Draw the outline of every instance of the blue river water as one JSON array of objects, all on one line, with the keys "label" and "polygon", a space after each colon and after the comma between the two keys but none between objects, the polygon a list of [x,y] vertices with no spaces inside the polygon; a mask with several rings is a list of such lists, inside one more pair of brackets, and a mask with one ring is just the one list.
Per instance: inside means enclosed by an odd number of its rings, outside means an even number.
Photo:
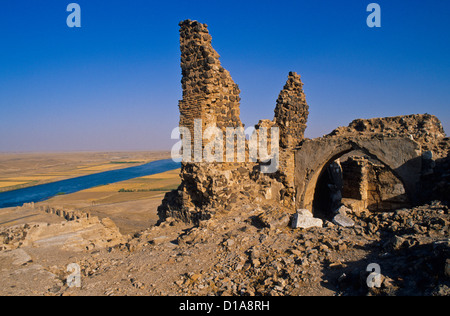
[{"label": "blue river water", "polygon": [[177,169],[181,167],[181,163],[174,162],[171,158],[166,160],[154,161],[143,165],[117,170],[109,171],[60,181],[26,188],[17,190],[0,193],[0,208],[21,206],[25,203],[38,202],[44,201],[62,193],[67,194],[73,193],[94,187],[123,181],[164,172]]}]

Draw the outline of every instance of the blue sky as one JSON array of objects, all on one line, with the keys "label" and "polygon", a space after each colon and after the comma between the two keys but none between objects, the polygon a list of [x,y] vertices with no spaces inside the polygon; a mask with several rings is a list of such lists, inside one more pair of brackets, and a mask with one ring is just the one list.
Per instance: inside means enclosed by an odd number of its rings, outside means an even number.
[{"label": "blue sky", "polygon": [[[97,151],[170,149],[176,141],[170,139],[171,130],[179,124],[178,101],[181,97],[181,79],[178,22],[187,18],[208,24],[214,47],[220,54],[222,64],[241,88],[241,120],[248,126],[255,124],[261,119],[272,119],[276,100],[290,70],[301,74],[310,111],[306,137],[317,137],[330,132],[338,126],[347,125],[354,119],[424,113],[434,114],[440,118],[447,132],[450,128],[450,1],[446,0],[380,0],[382,28],[369,28],[366,23],[368,4],[375,1],[354,0],[280,1],[162,1],[140,0],[127,1],[73,0],[1,0],[0,8],[0,152],[21,151]],[[68,28],[66,7],[73,1],[81,6],[81,29]]]}]

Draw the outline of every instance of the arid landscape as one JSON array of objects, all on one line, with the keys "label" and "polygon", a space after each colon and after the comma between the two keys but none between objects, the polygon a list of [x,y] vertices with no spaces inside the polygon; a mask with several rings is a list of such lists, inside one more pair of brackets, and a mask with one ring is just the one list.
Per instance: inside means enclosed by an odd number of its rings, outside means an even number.
[{"label": "arid landscape", "polygon": [[94,153],[86,152],[83,153],[0,153],[0,192],[12,190],[86,175],[106,171],[124,168],[146,163],[151,161],[170,158],[170,153],[166,152],[142,152],[128,153],[124,152],[110,153]]},{"label": "arid landscape", "polygon": [[[62,194],[44,202],[31,204],[13,208],[0,209],[0,228],[2,239],[1,260],[2,272],[8,271],[7,275],[2,276],[2,284],[7,285],[9,277],[14,277],[9,280],[19,285],[17,293],[13,284],[9,289],[2,287],[2,295],[44,295],[47,293],[33,290],[35,286],[40,286],[40,277],[45,284],[51,274],[46,263],[48,258],[54,258],[54,263],[58,265],[75,256],[84,258],[88,249],[102,249],[106,246],[124,246],[133,235],[154,226],[158,222],[157,209],[165,193],[178,187],[180,183],[179,170],[176,170],[93,188],[68,195]],[[36,181],[44,173],[50,177],[45,180],[53,181],[126,167],[169,157],[167,152],[154,152],[148,153],[140,152],[135,153],[25,154],[2,155],[3,162],[2,179],[9,183],[11,178],[32,179]],[[76,218],[74,222],[69,221],[60,214],[52,213],[47,209],[67,210],[67,213],[89,214],[89,218]],[[16,274],[10,274],[14,266],[30,270],[31,276],[26,273],[18,282],[14,281]],[[16,240],[13,236],[18,234],[25,239],[30,238],[32,234],[27,228],[38,229],[32,243]],[[27,255],[35,250],[43,257],[32,259]],[[16,255],[31,259],[17,265]],[[8,258],[14,258],[12,265]],[[28,181],[27,185],[36,184]],[[24,246],[26,243],[30,248]]]},{"label": "arid landscape", "polygon": [[[277,101],[274,120],[261,120],[256,129],[259,133],[268,126],[280,128],[279,153],[272,152],[271,160],[278,159],[278,170],[273,173],[262,172],[265,163],[259,160],[247,162],[183,162],[180,169],[96,187],[70,194],[59,194],[49,200],[0,210],[0,295],[184,295],[207,296],[386,295],[450,295],[449,184],[449,157],[450,141],[437,117],[426,114],[352,121],[348,127],[340,127],[322,138],[305,139],[304,134],[309,113],[300,76],[291,71]],[[196,129],[192,113],[199,113],[224,129],[230,121],[239,127],[239,90],[226,70],[221,67],[205,24],[187,20],[180,23],[184,98],[180,103],[180,124]],[[28,155],[4,156],[2,182],[16,185],[20,181],[48,181],[138,164],[167,157],[168,153],[75,154],[71,155]],[[195,82],[197,77],[216,78],[220,85],[212,85],[210,81]],[[210,115],[209,102],[216,103],[216,112]],[[193,100],[203,100],[200,107]]]},{"label": "arid landscape", "polygon": [[[127,211],[114,212],[115,222],[105,217],[101,219],[78,212],[61,211],[39,206],[2,210],[0,265],[1,295],[42,295],[55,296],[174,295],[276,296],[283,295],[450,295],[449,274],[449,209],[440,203],[383,213],[347,213],[354,221],[354,227],[346,228],[326,221],[324,227],[307,229],[292,229],[281,222],[267,223],[264,216],[267,211],[249,203],[242,203],[230,214],[219,214],[213,219],[202,221],[197,225],[188,225],[170,217],[160,225],[141,230],[144,225],[136,225],[137,233],[124,235],[118,227],[123,219],[125,230],[132,225]],[[368,288],[366,267],[374,262],[381,266],[381,283],[379,288]],[[80,267],[80,287],[69,286],[68,281],[73,272],[67,268],[74,263]],[[131,218],[151,221],[151,217],[131,213]]]},{"label": "arid landscape", "polygon": [[[208,312],[221,308],[219,304],[189,303],[190,297],[246,297],[249,309],[257,312],[261,297],[326,296],[450,296],[450,159],[448,69],[447,3],[412,1],[407,8],[393,1],[357,5],[298,1],[274,5],[232,1],[225,6],[203,2],[152,3],[138,0],[132,7],[113,3],[104,8],[95,0],[56,7],[36,2],[28,9],[41,20],[30,28],[26,18],[19,20],[20,0],[4,5],[0,22],[10,27],[0,68],[0,275],[0,296],[167,296],[186,297],[186,303],[170,305],[166,310]],[[185,18],[197,15],[203,22]],[[46,19],[37,13],[48,12]]]}]

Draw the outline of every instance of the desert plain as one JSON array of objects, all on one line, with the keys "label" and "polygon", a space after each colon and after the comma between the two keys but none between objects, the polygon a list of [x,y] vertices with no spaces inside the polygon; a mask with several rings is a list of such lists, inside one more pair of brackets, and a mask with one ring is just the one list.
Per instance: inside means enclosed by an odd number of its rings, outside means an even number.
[{"label": "desert plain", "polygon": [[170,152],[73,152],[69,153],[0,153],[0,192],[8,191],[22,188],[91,174],[106,171],[115,170],[147,163],[152,161],[170,158]]},{"label": "desert plain", "polygon": [[[122,233],[132,233],[147,228],[156,223],[158,219],[156,211],[165,193],[178,187],[180,182],[178,169],[160,174],[147,176],[103,186],[96,187],[71,194],[62,194],[40,203],[36,203],[36,208],[40,206],[46,206],[84,211],[102,218],[107,217],[113,218],[119,226]],[[168,152],[118,152],[114,153],[66,153],[0,154],[0,190],[15,189],[97,173],[130,167],[158,160],[171,158]],[[16,212],[16,208],[0,209],[0,227],[33,222],[33,216],[40,219],[37,213],[27,214]]]}]

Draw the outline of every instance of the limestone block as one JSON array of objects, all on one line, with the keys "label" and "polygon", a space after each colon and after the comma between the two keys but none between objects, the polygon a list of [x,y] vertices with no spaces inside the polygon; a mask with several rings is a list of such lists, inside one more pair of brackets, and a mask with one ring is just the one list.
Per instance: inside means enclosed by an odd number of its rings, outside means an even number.
[{"label": "limestone block", "polygon": [[312,213],[309,210],[303,209],[300,210],[298,210],[296,214],[294,214],[292,222],[292,228],[296,229],[297,228],[301,228],[306,229],[314,227],[323,227],[323,223],[322,219],[314,218]]}]

